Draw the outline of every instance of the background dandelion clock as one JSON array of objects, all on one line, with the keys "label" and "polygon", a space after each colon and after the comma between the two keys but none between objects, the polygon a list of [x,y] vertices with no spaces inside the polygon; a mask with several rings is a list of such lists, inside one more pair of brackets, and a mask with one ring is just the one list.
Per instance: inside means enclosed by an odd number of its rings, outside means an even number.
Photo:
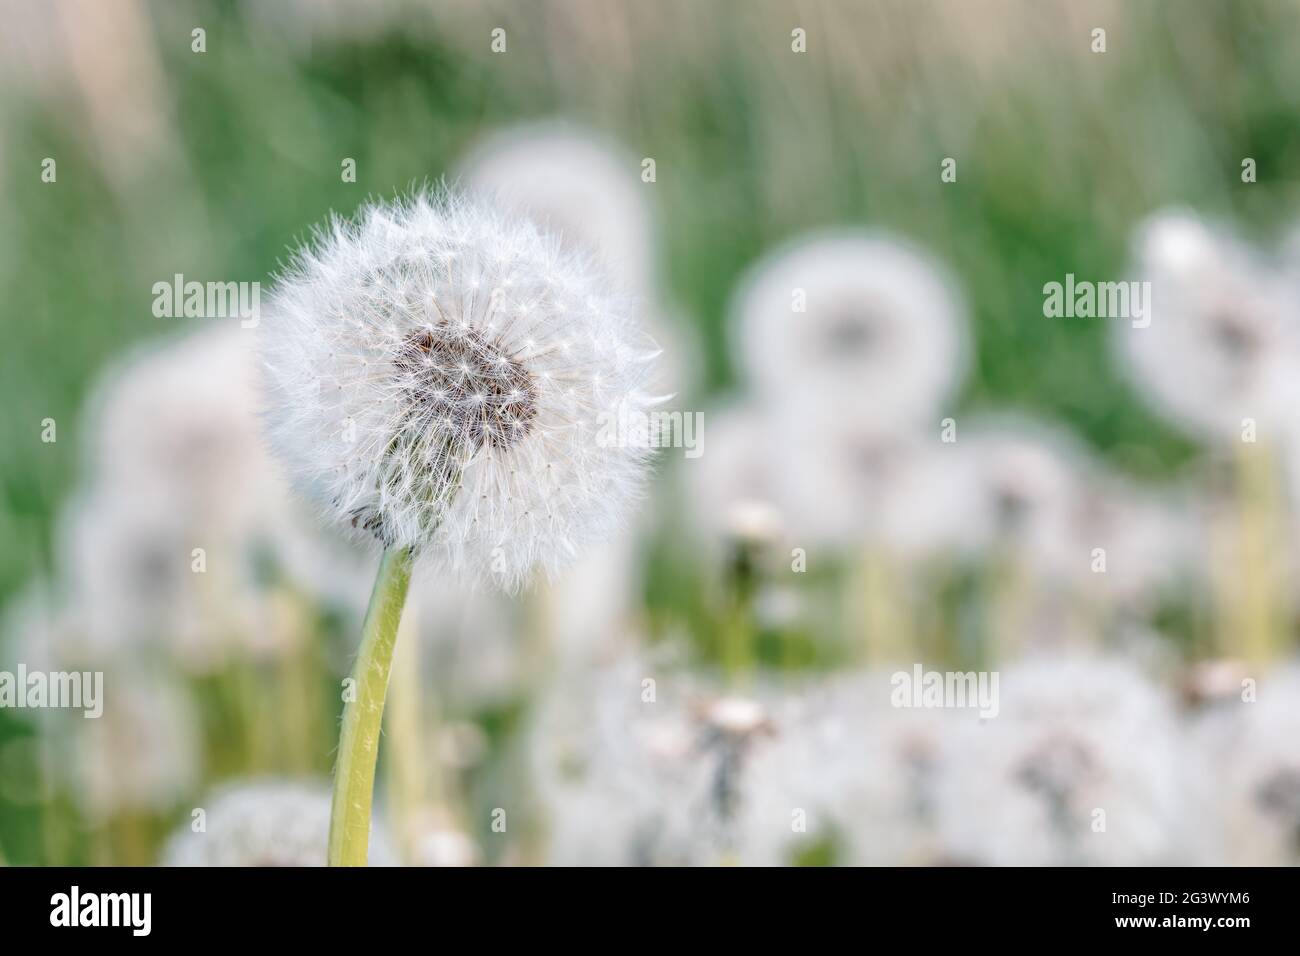
[{"label": "background dandelion clock", "polygon": [[848,230],[810,234],[769,255],[752,270],[736,298],[731,321],[735,356],[760,402],[774,409],[790,411],[805,430],[811,424],[862,425],[906,429],[931,418],[959,383],[967,359],[965,306],[946,271],[923,252],[886,234]]},{"label": "background dandelion clock", "polygon": [[483,583],[514,591],[539,569],[553,572],[614,529],[643,481],[649,454],[645,386],[654,355],[605,277],[592,263],[524,220],[446,190],[364,208],[355,221],[333,220],[281,278],[263,322],[270,437],[296,483],[340,526],[381,543],[384,553],[365,623],[356,672],[356,698],[345,710],[331,833],[330,863],[364,864],[377,740],[392,651],[413,563],[417,559],[470,585]]},{"label": "background dandelion clock", "polygon": [[1140,226],[1135,242],[1136,271],[1152,285],[1150,324],[1114,323],[1112,334],[1119,364],[1160,412],[1190,433],[1214,444],[1232,446],[1240,437],[1243,419],[1258,419],[1266,432],[1286,432],[1297,397],[1295,384],[1300,366],[1300,341],[1294,322],[1296,294],[1291,279],[1275,263],[1226,229],[1184,211],[1166,210],[1151,217]]}]

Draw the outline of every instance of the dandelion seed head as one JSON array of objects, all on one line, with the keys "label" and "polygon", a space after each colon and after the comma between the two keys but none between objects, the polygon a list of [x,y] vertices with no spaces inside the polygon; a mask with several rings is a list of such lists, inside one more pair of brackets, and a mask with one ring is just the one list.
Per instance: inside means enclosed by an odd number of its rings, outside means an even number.
[{"label": "dandelion seed head", "polygon": [[1294,743],[1300,730],[1300,667],[1293,660],[1267,673],[1258,682],[1256,699],[1248,702],[1242,698],[1242,670],[1239,666],[1228,674],[1228,684],[1220,700],[1198,720],[1193,739],[1208,783],[1204,795],[1213,802],[1204,817],[1218,821],[1215,865],[1291,866],[1300,861],[1300,759]]},{"label": "dandelion seed head", "polygon": [[[847,672],[782,696],[770,709],[770,719],[776,730],[769,745],[755,751],[748,769],[750,778],[739,819],[739,853],[745,865],[790,865],[801,855],[821,846],[827,848],[835,863],[854,865],[910,865],[934,863],[932,802],[939,747],[945,722],[940,711],[891,707],[891,672],[884,670]],[[792,831],[792,811],[797,807],[804,815],[805,830]]]},{"label": "dandelion seed head", "polygon": [[1157,410],[1190,433],[1213,443],[1238,440],[1244,418],[1255,420],[1265,435],[1274,429],[1289,429],[1300,380],[1300,338],[1295,327],[1296,278],[1228,231],[1185,211],[1165,210],[1140,225],[1134,245],[1135,273],[1150,287],[1146,323],[1112,322],[1112,341],[1121,365]]},{"label": "dandelion seed head", "polygon": [[634,409],[648,406],[646,351],[649,347],[599,269],[534,226],[483,201],[441,192],[365,208],[354,221],[333,220],[297,258],[278,284],[263,324],[271,441],[297,483],[338,522],[389,547],[407,546],[452,571],[513,590],[539,568],[553,572],[619,522],[646,471],[648,451],[597,440],[601,421],[623,404]]},{"label": "dandelion seed head", "polygon": [[78,720],[74,726],[69,760],[58,763],[59,785],[75,796],[82,813],[96,824],[125,812],[159,813],[173,807],[198,784],[201,773],[201,747],[199,717],[184,685],[167,674],[148,667],[118,667],[105,680],[120,693],[96,720]]},{"label": "dandelion seed head", "polygon": [[[215,325],[134,348],[100,375],[86,404],[87,468],[82,484],[62,508],[55,542],[70,607],[76,609],[81,644],[103,655],[141,649],[164,652],[188,672],[204,672],[223,666],[230,654],[280,652],[293,642],[293,629],[274,590],[265,586],[268,569],[333,607],[364,605],[369,592],[365,555],[319,529],[288,486],[266,446],[259,418],[259,362],[252,335],[234,325]],[[215,579],[193,572],[197,548],[207,564],[230,571]]]},{"label": "dandelion seed head", "polygon": [[714,544],[740,541],[766,543],[780,536],[783,515],[774,503],[775,480],[773,474],[779,465],[779,457],[771,454],[769,421],[749,404],[723,405],[709,412],[709,452],[696,461],[686,473],[693,526]]},{"label": "dandelion seed head", "polygon": [[[471,152],[462,168],[465,185],[474,191],[493,195],[510,209],[527,215],[565,242],[581,248],[597,250],[605,264],[638,295],[645,295],[653,285],[652,221],[644,195],[638,160],[579,127],[554,122],[522,125],[493,135]],[[543,276],[544,285],[569,281],[562,271],[556,270]]]},{"label": "dandelion seed head", "polygon": [[[716,863],[728,822],[719,819],[717,811],[718,786],[723,783],[729,799],[741,771],[734,739],[722,736],[688,700],[698,695],[692,681],[665,655],[622,654],[596,666],[574,669],[540,701],[534,719],[530,763],[550,826],[547,859],[557,865],[682,865]],[[642,699],[643,680],[647,674],[656,674],[657,696],[652,706]]]},{"label": "dandelion seed head", "polygon": [[804,410],[808,428],[822,422],[902,427],[929,420],[958,383],[965,364],[966,324],[963,304],[946,272],[926,255],[887,235],[842,232],[808,236],[774,253],[755,266],[734,304],[732,327],[733,350],[760,400],[780,409],[796,404]]},{"label": "dandelion seed head", "polygon": [[[1196,814],[1189,812],[1191,784],[1175,713],[1167,696],[1126,661],[1081,655],[1033,656],[1000,672],[1000,713],[990,721],[957,721],[944,744],[943,765],[936,790],[936,809],[944,852],[950,859],[983,865],[1138,865],[1188,862],[1193,849]],[[1098,807],[1105,810],[1105,839],[1094,828]]]}]

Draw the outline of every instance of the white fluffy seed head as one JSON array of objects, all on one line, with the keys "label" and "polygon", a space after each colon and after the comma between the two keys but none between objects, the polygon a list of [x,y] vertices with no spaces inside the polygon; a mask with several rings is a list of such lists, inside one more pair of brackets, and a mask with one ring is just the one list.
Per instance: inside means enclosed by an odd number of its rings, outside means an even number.
[{"label": "white fluffy seed head", "polygon": [[1300,862],[1300,755],[1295,744],[1300,729],[1300,667],[1294,661],[1260,678],[1257,698],[1248,702],[1242,699],[1242,670],[1229,665],[1221,678],[1225,689],[1212,710],[1204,714],[1194,727],[1194,746],[1199,768],[1205,772],[1202,781],[1210,803],[1204,815],[1218,823],[1211,865],[1293,866]]},{"label": "white fluffy seed head", "polygon": [[[1198,853],[1197,816],[1188,812],[1192,789],[1177,719],[1167,695],[1124,659],[1035,655],[1001,672],[998,717],[985,721],[958,721],[944,743],[943,768],[934,797],[944,853],[954,861],[983,865],[1184,865]],[[1105,810],[1106,831],[1094,830],[1098,808]]]},{"label": "white fluffy seed head", "polygon": [[734,353],[760,401],[778,409],[800,408],[805,428],[825,423],[905,429],[932,418],[958,384],[966,363],[966,318],[964,305],[945,269],[922,252],[886,234],[845,231],[814,234],[801,238],[766,257],[752,269],[735,301],[732,328]]},{"label": "white fluffy seed head", "polygon": [[1164,210],[1139,225],[1134,244],[1135,273],[1150,286],[1147,323],[1117,322],[1111,325],[1112,341],[1120,364],[1156,410],[1187,431],[1213,444],[1239,441],[1244,418],[1258,421],[1262,434],[1290,432],[1300,379],[1300,342],[1296,322],[1296,277],[1223,227],[1178,210]]},{"label": "white fluffy seed head", "polygon": [[493,196],[506,208],[528,216],[565,243],[595,252],[612,273],[638,293],[648,294],[653,283],[653,222],[640,178],[639,161],[590,131],[567,123],[543,122],[518,125],[490,136],[470,153],[463,165],[463,183],[469,190]]},{"label": "white fluffy seed head", "polygon": [[644,411],[652,343],[643,339],[600,271],[525,220],[512,218],[484,203],[443,192],[365,208],[354,221],[333,220],[281,278],[263,322],[264,352],[271,394],[268,420],[273,443],[298,484],[339,523],[393,547],[411,547],[448,569],[513,590],[539,566],[552,572],[617,523],[643,480],[649,455],[644,443],[611,438],[609,423]]},{"label": "white fluffy seed head", "polygon": [[472,149],[460,166],[462,188],[488,198],[506,210],[529,218],[568,247],[593,253],[612,276],[647,305],[642,317],[645,327],[663,350],[654,381],[655,391],[680,393],[698,383],[697,347],[689,323],[672,308],[656,302],[655,225],[638,159],[596,133],[569,122],[543,121],[517,124],[490,135]]}]

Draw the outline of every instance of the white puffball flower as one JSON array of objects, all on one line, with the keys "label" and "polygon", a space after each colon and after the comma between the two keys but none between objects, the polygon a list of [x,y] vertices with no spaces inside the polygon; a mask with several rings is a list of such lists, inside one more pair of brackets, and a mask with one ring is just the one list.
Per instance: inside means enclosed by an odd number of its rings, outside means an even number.
[{"label": "white puffball flower", "polygon": [[1085,508],[1084,490],[1096,468],[1089,452],[1068,430],[1049,422],[1008,412],[967,423],[956,442],[945,446],[953,473],[949,499],[944,501],[953,550],[969,557],[1010,559],[1040,580],[1063,581],[1080,568],[1087,569],[1092,540],[1081,536],[1080,520]]},{"label": "white puffball flower", "polygon": [[200,717],[185,685],[167,673],[142,665],[120,666],[106,674],[102,716],[85,720],[77,711],[67,726],[70,751],[55,764],[84,816],[97,823],[126,812],[162,813],[173,809],[198,784],[202,771]]},{"label": "white puffball flower", "polygon": [[[60,791],[71,797],[85,819],[97,825],[120,814],[171,812],[198,782],[201,774],[201,738],[199,716],[185,685],[165,670],[129,656],[130,648],[99,645],[90,640],[83,622],[90,614],[84,606],[68,601],[63,590],[36,579],[5,607],[0,619],[0,671],[14,672],[21,664],[30,672],[83,672],[99,671],[101,679],[96,700],[84,699],[85,708],[31,708],[12,712],[31,722],[36,729],[41,762]],[[88,717],[98,706],[99,716]],[[87,682],[86,695],[94,688]]]},{"label": "white puffball flower", "polygon": [[598,253],[605,265],[638,295],[647,295],[651,289],[654,257],[652,216],[645,200],[638,159],[590,131],[568,123],[542,122],[523,124],[495,133],[476,146],[464,161],[462,184],[469,190],[494,196],[503,206],[526,215],[564,242]]},{"label": "white puffball flower", "polygon": [[[191,814],[165,844],[161,865],[191,867],[312,867],[326,866],[331,799],[330,788],[323,782],[273,778],[260,778],[226,784],[194,809],[204,811],[201,819]],[[395,854],[381,824],[375,824],[371,835],[369,861],[371,866],[395,866]],[[196,831],[195,822],[202,819],[203,828]]]},{"label": "white puffball flower", "polygon": [[462,187],[531,219],[567,246],[596,255],[603,266],[645,306],[642,318],[647,332],[663,351],[654,378],[655,391],[679,393],[698,385],[700,344],[690,322],[674,308],[660,303],[656,280],[656,230],[638,158],[598,133],[574,123],[550,120],[517,124],[491,134],[472,148],[460,166]]},{"label": "white puffball flower", "polygon": [[411,547],[446,570],[514,590],[539,566],[552,573],[575,557],[582,545],[608,535],[641,485],[649,456],[648,434],[610,427],[611,422],[646,420],[645,383],[652,355],[600,272],[528,221],[515,219],[484,203],[441,192],[367,207],[352,222],[335,218],[282,276],[262,323],[270,396],[268,418],[271,440],[297,483],[339,523],[375,536],[387,547]]},{"label": "white puffball flower", "polygon": [[837,421],[903,428],[931,420],[958,384],[966,362],[966,310],[948,274],[928,256],[893,237],[878,233],[846,231],[810,235],[776,251],[755,266],[737,297],[731,324],[735,354],[760,401],[780,409],[807,408]]},{"label": "white puffball flower", "polygon": [[[234,325],[218,325],[139,346],[100,375],[84,410],[88,476],[60,513],[57,560],[88,644],[118,650],[152,644],[173,654],[187,671],[217,668],[234,652],[281,652],[292,646],[293,630],[272,625],[284,591],[275,583],[281,579],[331,605],[362,611],[370,589],[364,554],[318,529],[288,487],[268,451],[259,420],[259,362],[251,333]],[[193,563],[201,552],[203,573]]]},{"label": "white puffball flower", "polygon": [[[1127,608],[1153,613],[1162,597],[1204,573],[1200,534],[1192,499],[1181,490],[1145,488],[1117,474],[1101,471],[1086,487],[1074,537],[1080,553],[1088,557],[1073,564],[1072,571],[1079,590]],[[1103,549],[1106,573],[1094,573],[1096,548]]]},{"label": "white puffball flower", "polygon": [[222,324],[145,343],[134,348],[99,375],[84,412],[88,469],[97,485],[125,489],[150,501],[153,507],[199,518],[219,527],[257,526],[267,516],[250,514],[271,496],[276,472],[267,459],[258,425],[257,358],[246,330]]},{"label": "white puffball flower", "polygon": [[[777,499],[785,513],[792,536],[800,541],[847,551],[866,546],[891,546],[898,530],[902,540],[940,515],[946,516],[940,530],[947,526],[949,497],[933,500],[921,494],[946,491],[942,488],[923,488],[931,448],[923,441],[887,425],[879,428],[824,419],[812,427],[801,427],[799,410],[789,409],[768,418],[768,431],[780,436],[781,455],[771,463]],[[946,459],[928,471],[947,480]]]},{"label": "white puffball flower", "polygon": [[[12,670],[18,662],[24,663],[29,671],[91,670],[104,665],[127,651],[125,647],[95,644],[84,625],[85,610],[68,600],[66,589],[57,581],[35,576],[0,608],[0,670]],[[27,719],[39,720],[54,713],[51,708],[24,710]]]},{"label": "white puffball flower", "polygon": [[1273,428],[1288,429],[1300,374],[1300,338],[1296,331],[1297,301],[1294,278],[1265,261],[1237,238],[1187,212],[1165,211],[1153,216],[1140,226],[1134,246],[1138,278],[1150,282],[1149,325],[1136,328],[1132,322],[1113,322],[1113,343],[1124,368],[1157,409],[1188,431],[1211,441],[1239,440],[1244,418],[1256,419],[1263,435]]},{"label": "white puffball flower", "polygon": [[828,846],[833,863],[849,865],[910,865],[939,863],[934,834],[933,796],[943,733],[952,715],[945,711],[894,707],[891,671],[849,672],[815,682],[781,700],[771,720],[778,729],[770,746],[755,753],[739,824],[740,859],[747,865],[788,865],[821,846]]},{"label": "white puffball flower", "polygon": [[1290,866],[1300,862],[1300,749],[1295,742],[1300,738],[1300,667],[1294,662],[1260,678],[1253,698],[1245,699],[1242,670],[1226,669],[1222,699],[1197,724],[1195,736],[1197,754],[1205,768],[1212,813],[1206,815],[1218,821],[1216,858],[1206,862],[1215,865]]},{"label": "white puffball flower", "polygon": [[747,800],[746,765],[770,738],[765,705],[745,698],[722,697],[660,655],[626,654],[601,665],[571,669],[542,696],[534,716],[529,750],[531,774],[547,821],[547,862],[556,865],[715,865],[733,849],[736,818]]},{"label": "white puffball flower", "polygon": [[1032,658],[1000,672],[998,715],[985,721],[958,721],[945,741],[935,803],[944,855],[953,861],[985,865],[1175,865],[1194,861],[1198,853],[1197,823],[1188,803],[1194,788],[1185,757],[1184,739],[1169,697],[1121,659],[1066,656]]},{"label": "white puffball flower", "polygon": [[695,529],[714,546],[737,542],[764,543],[779,538],[784,518],[776,502],[777,481],[776,473],[784,463],[784,456],[772,450],[770,422],[760,410],[747,403],[722,404],[708,414],[708,453],[683,464],[682,471],[688,518]]}]

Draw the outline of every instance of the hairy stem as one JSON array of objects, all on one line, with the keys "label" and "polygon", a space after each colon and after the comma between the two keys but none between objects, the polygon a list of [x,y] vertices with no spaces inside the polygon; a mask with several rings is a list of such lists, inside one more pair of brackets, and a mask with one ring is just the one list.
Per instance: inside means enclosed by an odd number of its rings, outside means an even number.
[{"label": "hairy stem", "polygon": [[374,779],[383,712],[397,632],[410,581],[412,558],[410,548],[385,550],[363,624],[362,641],[353,672],[352,694],[345,706],[334,783],[327,862],[331,866],[365,866],[367,861]]}]

